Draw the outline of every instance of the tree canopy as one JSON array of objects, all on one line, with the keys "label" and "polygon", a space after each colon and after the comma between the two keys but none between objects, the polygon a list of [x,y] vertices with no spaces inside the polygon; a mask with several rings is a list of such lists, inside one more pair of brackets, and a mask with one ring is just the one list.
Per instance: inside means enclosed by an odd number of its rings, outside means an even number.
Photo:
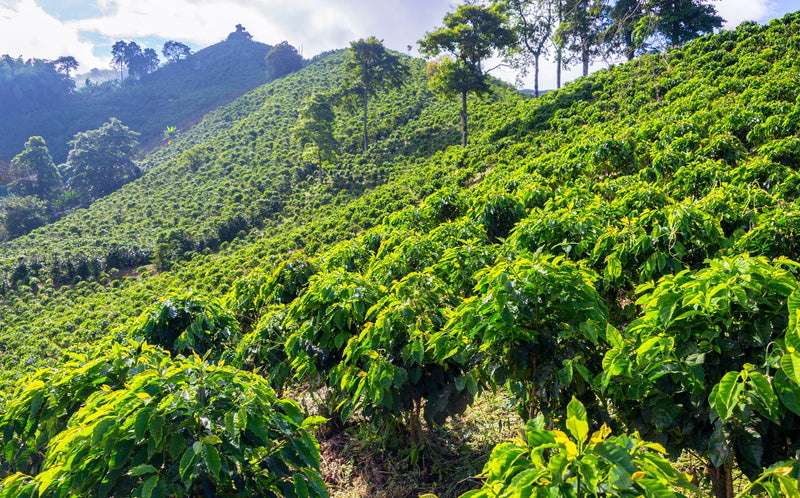
[{"label": "tree canopy", "polygon": [[716,8],[705,0],[651,0],[650,7],[657,20],[657,30],[674,46],[679,46],[703,34],[709,33],[722,26],[723,20],[717,13]]},{"label": "tree canopy", "polygon": [[55,196],[62,186],[61,176],[52,159],[43,138],[39,136],[33,136],[25,143],[23,151],[12,159],[9,173],[10,179],[8,187],[10,193],[20,196],[35,196],[41,199],[47,199]]},{"label": "tree canopy", "polygon": [[162,50],[162,55],[170,62],[176,62],[191,55],[191,51],[190,47],[183,43],[171,40],[164,43]]},{"label": "tree canopy", "polygon": [[133,160],[138,144],[136,138],[138,134],[122,124],[118,119],[113,118],[98,129],[78,133],[70,144],[73,148],[69,153],[65,169],[67,180],[67,188],[76,192],[79,196],[82,203],[87,204],[118,189],[123,185],[140,176],[141,172]]},{"label": "tree canopy", "polygon": [[333,126],[335,115],[329,101],[331,96],[319,93],[315,93],[306,100],[304,107],[300,110],[298,122],[293,131],[294,137],[304,145],[312,143],[319,167],[319,180],[322,181],[322,175],[323,161],[334,159],[338,143],[333,134]]},{"label": "tree canopy", "polygon": [[303,67],[303,58],[297,51],[297,49],[286,41],[283,41],[272,47],[265,57],[265,61],[267,66],[267,70],[271,78],[277,78],[298,70]]},{"label": "tree canopy", "polygon": [[363,111],[363,150],[367,152],[368,146],[367,119],[368,100],[382,90],[400,87],[409,74],[406,66],[401,60],[399,55],[388,52],[383,45],[383,41],[371,36],[371,37],[351,42],[350,48],[352,57],[345,64],[345,69],[348,75],[344,90],[345,94],[360,100]]},{"label": "tree canopy", "polygon": [[462,133],[462,146],[466,147],[468,142],[467,123],[467,94],[472,93],[480,95],[490,91],[481,62],[491,56],[495,50],[511,46],[515,41],[514,33],[505,26],[506,20],[497,5],[489,7],[467,4],[458,6],[457,11],[444,15],[444,26],[432,32],[427,32],[425,36],[419,43],[423,53],[430,56],[435,56],[444,52],[454,57],[439,64],[432,81],[434,90],[448,96],[460,95],[462,107],[460,112]]},{"label": "tree canopy", "polygon": [[61,56],[53,62],[55,67],[57,71],[62,72],[69,77],[70,75],[70,71],[78,68],[79,64],[75,58],[71,56]]},{"label": "tree canopy", "polygon": [[23,111],[45,108],[65,102],[76,86],[74,82],[67,74],[59,71],[55,63],[41,59],[31,59],[25,60],[21,57],[15,58],[4,54],[0,59],[0,108],[3,112],[14,111]]},{"label": "tree canopy", "polygon": [[508,25],[515,35],[518,42],[510,45],[503,50],[505,58],[512,66],[520,71],[520,76],[526,76],[529,67],[533,65],[534,79],[534,96],[539,97],[538,80],[540,65],[540,58],[547,53],[548,43],[556,27],[556,21],[554,17],[554,0],[494,0],[494,3],[501,6],[508,17]]},{"label": "tree canopy", "polygon": [[117,41],[112,47],[112,62],[122,74],[123,69],[128,69],[128,76],[138,78],[153,71],[158,68],[159,62],[158,55],[154,49],[150,48],[142,49],[136,42],[132,41],[129,44],[124,41]]},{"label": "tree canopy", "polygon": [[608,6],[596,0],[567,0],[564,7],[565,15],[558,29],[567,49],[581,62],[583,76],[587,76],[592,59],[601,54],[600,35],[605,32],[608,22]]}]

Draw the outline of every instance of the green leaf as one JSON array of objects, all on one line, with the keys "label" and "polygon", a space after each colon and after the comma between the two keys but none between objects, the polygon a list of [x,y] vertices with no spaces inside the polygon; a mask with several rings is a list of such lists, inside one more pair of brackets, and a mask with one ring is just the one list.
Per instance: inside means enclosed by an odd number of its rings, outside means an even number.
[{"label": "green leaf", "polygon": [[586,421],[578,419],[574,417],[568,417],[566,423],[567,430],[568,430],[579,444],[582,444],[586,439],[588,435],[589,429],[588,424]]},{"label": "green leaf", "polygon": [[155,444],[159,446],[163,443],[163,433],[164,417],[160,415],[153,414],[150,419],[149,427],[149,431],[154,440]]},{"label": "green leaf", "polygon": [[645,495],[649,498],[672,498],[676,497],[675,492],[668,487],[665,483],[657,479],[649,478],[643,478],[635,481],[637,485],[638,485],[646,491]]},{"label": "green leaf", "polygon": [[550,431],[539,429],[535,429],[531,430],[526,430],[526,436],[527,444],[533,449],[535,449],[544,446],[554,445],[556,441],[554,434]]},{"label": "green leaf", "polygon": [[317,416],[310,416],[304,419],[300,427],[303,429],[307,429],[314,428],[319,425],[327,422],[329,419],[323,416],[315,415]]},{"label": "green leaf", "polygon": [[300,473],[295,473],[293,476],[294,488],[296,493],[298,497],[305,497],[309,496],[308,487],[303,475]]},{"label": "green leaf", "polygon": [[606,267],[606,275],[612,279],[617,279],[621,276],[622,272],[622,267],[621,263],[619,259],[615,254],[610,254],[606,259],[607,266]]},{"label": "green leaf", "polygon": [[740,373],[735,371],[726,373],[720,381],[713,402],[715,408],[721,420],[725,421],[730,417],[732,409],[738,402],[739,395],[744,388],[744,384],[738,382]]},{"label": "green leaf", "polygon": [[127,474],[131,476],[137,476],[157,472],[157,469],[151,465],[147,464],[143,464],[133,467]]},{"label": "green leaf", "polygon": [[152,413],[152,408],[146,408],[141,410],[137,413],[134,425],[134,431],[135,437],[137,442],[141,442],[145,436],[148,425],[149,419]]},{"label": "green leaf", "polygon": [[220,456],[216,448],[211,445],[204,445],[202,448],[203,458],[209,470],[212,474],[218,483],[220,479],[221,461]]},{"label": "green leaf", "polygon": [[775,376],[774,380],[777,393],[783,405],[796,414],[800,416],[800,385],[791,382],[783,371],[778,371]]},{"label": "green leaf", "polygon": [[586,422],[586,411],[584,405],[578,400],[573,396],[570,402],[567,407],[567,417],[574,417],[585,422]]},{"label": "green leaf", "polygon": [[506,305],[502,310],[500,314],[502,320],[506,325],[510,327],[513,326],[514,322],[514,317],[512,313]]},{"label": "green leaf", "polygon": [[291,445],[302,459],[305,465],[311,468],[318,468],[319,466],[318,445],[311,435],[307,431],[302,431],[300,440],[296,439],[291,441]]},{"label": "green leaf", "polygon": [[202,438],[202,443],[205,445],[214,445],[222,443],[222,441],[218,436],[214,435],[207,435]]},{"label": "green leaf", "polygon": [[92,431],[92,445],[99,445],[100,442],[104,440],[109,428],[115,425],[116,421],[113,417],[106,417],[96,423]]},{"label": "green leaf", "polygon": [[788,298],[787,301],[789,320],[787,335],[787,346],[792,346],[795,350],[800,351],[800,336],[794,333],[791,345],[788,339],[789,332],[798,332],[798,315],[800,312],[800,292],[796,291],[793,291]]},{"label": "green leaf", "polygon": [[800,352],[784,354],[781,360],[781,369],[794,384],[800,386]]},{"label": "green leaf", "polygon": [[158,483],[159,479],[159,475],[153,475],[146,481],[145,481],[141,487],[141,498],[150,498],[153,496],[153,492]]},{"label": "green leaf", "polygon": [[779,403],[778,398],[769,380],[764,375],[759,372],[751,372],[748,377],[748,384],[751,389],[749,393],[756,399],[755,407],[760,413],[774,422],[779,423],[776,418],[779,411]]},{"label": "green leaf", "polygon": [[586,420],[586,411],[584,406],[577,399],[573,397],[567,408],[567,416],[566,425],[567,429],[578,443],[581,444],[586,440],[589,430],[588,424]]},{"label": "green leaf", "polygon": [[648,352],[661,342],[661,338],[657,336],[649,339],[637,348],[636,353],[638,357],[645,353]]},{"label": "green leaf", "polygon": [[598,443],[594,448],[594,453],[611,464],[618,466],[623,469],[629,474],[636,472],[636,467],[631,456],[628,452],[627,449],[619,444],[614,440],[608,440]]},{"label": "green leaf", "polygon": [[776,476],[776,480],[777,480],[784,498],[800,498],[800,490],[798,490],[798,481],[790,477],[780,476]]},{"label": "green leaf", "polygon": [[717,468],[723,465],[730,455],[730,447],[728,443],[727,437],[721,425],[715,429],[715,430],[709,440],[708,447],[708,454],[713,466]]},{"label": "green leaf", "polygon": [[185,451],[179,463],[179,473],[181,481],[187,486],[191,481],[193,479],[197,461],[197,455],[193,447],[189,446]]},{"label": "green leaf", "polygon": [[478,389],[478,385],[472,373],[466,377],[466,386],[469,393],[474,396],[477,393]]},{"label": "green leaf", "polygon": [[183,452],[186,446],[185,437],[179,433],[174,433],[170,438],[168,442],[167,449],[170,456],[173,460],[177,459],[179,455]]},{"label": "green leaf", "polygon": [[662,300],[664,301],[659,303],[661,307],[659,315],[661,321],[663,325],[668,325],[672,317],[676,304],[681,297],[679,294],[669,294]]},{"label": "green leaf", "polygon": [[681,407],[668,398],[656,398],[655,401],[648,405],[643,412],[643,417],[659,429],[667,429],[674,421],[681,411]]},{"label": "green leaf", "polygon": [[412,342],[412,355],[414,359],[417,364],[422,364],[424,357],[424,345],[422,339],[418,338]]}]

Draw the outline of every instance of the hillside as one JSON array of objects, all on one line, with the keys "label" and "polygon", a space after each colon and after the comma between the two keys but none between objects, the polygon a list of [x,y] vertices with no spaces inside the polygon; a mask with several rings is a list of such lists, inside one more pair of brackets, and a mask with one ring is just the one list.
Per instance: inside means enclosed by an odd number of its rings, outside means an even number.
[{"label": "hillside", "polygon": [[[451,497],[482,484],[470,481],[490,456],[480,419],[493,389],[506,393],[511,403],[490,410],[520,414],[510,422],[525,429],[525,438],[495,448],[484,478],[497,491],[530,493],[536,484],[554,496],[592,485],[624,495],[726,494],[729,486],[749,497],[747,482],[758,478],[771,497],[796,488],[800,387],[797,196],[800,179],[800,13],[763,26],[749,24],[589,76],[534,101],[499,85],[491,98],[470,101],[473,145],[457,148],[457,106],[436,100],[425,87],[422,62],[412,61],[414,82],[373,102],[370,118],[377,141],[370,154],[358,154],[358,117],[340,114],[335,132],[344,150],[322,185],[287,133],[305,96],[336,87],[346,52],[329,53],[282,81],[272,82],[210,114],[193,130],[148,158],[148,174],[84,211],[2,247],[6,282],[0,317],[4,385],[2,495],[38,486],[51,492],[107,486],[166,494],[186,482],[232,490],[255,489],[240,462],[250,462],[274,493],[325,496],[320,477],[334,494],[356,481],[361,495],[413,496],[430,491]],[[682,457],[699,481],[699,490],[667,460]],[[132,266],[151,259],[159,265],[119,274],[113,254]],[[35,367],[47,366],[21,387],[10,388]],[[295,401],[279,401],[266,383]],[[316,423],[319,447],[307,432]],[[142,345],[144,336],[167,350]],[[165,439],[162,426],[179,434]]]},{"label": "hillside", "polygon": [[166,64],[139,79],[126,79],[121,83],[113,82],[85,87],[65,100],[43,107],[28,101],[23,108],[3,111],[5,115],[0,125],[0,157],[11,158],[21,151],[24,143],[32,135],[44,136],[56,164],[65,162],[69,148],[68,143],[78,132],[97,128],[111,117],[116,117],[133,130],[141,134],[140,142],[145,152],[161,145],[161,136],[166,127],[175,126],[184,131],[201,119],[204,114],[262,84],[268,80],[265,58],[271,46],[246,39],[234,38],[207,47],[180,61]]}]

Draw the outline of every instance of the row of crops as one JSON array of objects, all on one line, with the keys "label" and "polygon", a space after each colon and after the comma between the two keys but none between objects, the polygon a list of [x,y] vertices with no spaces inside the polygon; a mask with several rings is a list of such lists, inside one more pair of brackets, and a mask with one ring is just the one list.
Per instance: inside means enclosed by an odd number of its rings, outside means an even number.
[{"label": "row of crops", "polygon": [[[214,255],[198,255],[159,275],[54,291],[46,298],[65,307],[105,303],[106,325],[91,311],[69,336],[91,344],[66,362],[40,370],[3,398],[0,495],[129,494],[143,496],[255,493],[289,496],[326,496],[316,439],[352,420],[364,420],[378,437],[401,429],[411,442],[423,441],[432,429],[469,409],[487,390],[508,389],[524,428],[518,440],[497,444],[484,470],[484,485],[464,496],[686,496],[703,492],[719,496],[796,496],[800,466],[796,462],[800,416],[800,291],[797,234],[800,151],[800,16],[794,13],[765,27],[749,24],[591,76],[535,101],[504,95],[476,110],[484,127],[470,150],[452,149],[397,166],[384,186],[366,192],[360,199],[320,205],[320,217],[303,225],[250,232]],[[673,462],[688,454],[708,471],[694,480]],[[56,342],[70,342],[60,326],[75,320],[73,307],[58,316]],[[289,399],[300,389],[313,394],[310,410]],[[20,326],[42,319],[16,311]],[[19,311],[33,295],[15,291]]]}]

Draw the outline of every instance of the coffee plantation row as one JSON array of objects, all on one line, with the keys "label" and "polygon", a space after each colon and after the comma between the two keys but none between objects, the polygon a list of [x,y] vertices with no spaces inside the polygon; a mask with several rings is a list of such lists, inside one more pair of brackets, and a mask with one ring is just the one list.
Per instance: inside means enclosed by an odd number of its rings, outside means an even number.
[{"label": "coffee plantation row", "polygon": [[[483,471],[483,488],[463,491],[465,496],[719,496],[798,496],[800,399],[800,299],[797,195],[800,177],[800,14],[791,14],[766,26],[750,24],[591,75],[538,99],[527,99],[498,84],[492,97],[472,103],[473,146],[444,148],[458,140],[456,106],[438,101],[425,89],[421,65],[414,66],[415,82],[378,100],[374,149],[358,154],[358,118],[341,113],[336,129],[346,151],[320,187],[312,170],[276,197],[275,213],[253,212],[303,159],[286,134],[293,115],[270,102],[294,102],[335,77],[347,53],[336,53],[209,116],[197,129],[148,159],[150,174],[75,217],[3,248],[9,275],[1,312],[4,376],[0,496],[64,496],[70,494],[158,496],[236,495],[326,496],[317,441],[357,419],[379,435],[403,432],[414,445],[492,390],[507,389],[520,416],[520,438],[497,444]],[[142,221],[155,214],[184,235],[162,236],[163,263],[123,278],[107,262],[105,239],[95,241],[98,270],[60,287],[50,268],[81,242],[67,227],[96,226],[126,203]],[[198,242],[224,215],[246,217],[235,236],[215,243]],[[158,190],[156,179],[179,173],[198,186]],[[693,477],[674,460],[687,454],[708,472]],[[18,270],[19,254],[39,254],[40,267]],[[144,230],[121,217],[107,233]],[[130,244],[153,257],[145,235]],[[201,208],[216,187],[220,206]]]}]

